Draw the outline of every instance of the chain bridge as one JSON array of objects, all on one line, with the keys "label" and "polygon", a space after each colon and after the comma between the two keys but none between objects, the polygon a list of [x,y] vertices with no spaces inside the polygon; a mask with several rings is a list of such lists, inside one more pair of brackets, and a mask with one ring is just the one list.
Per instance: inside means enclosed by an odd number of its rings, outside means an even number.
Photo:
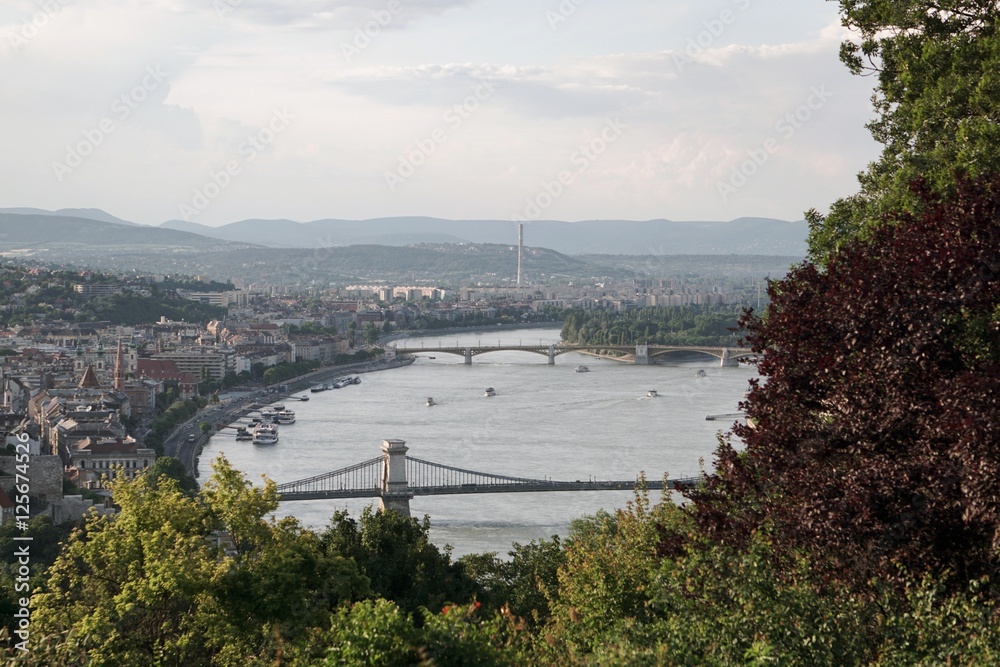
[{"label": "chain bridge", "polygon": [[[473,357],[482,354],[500,351],[523,351],[546,356],[550,365],[554,365],[556,356],[575,351],[587,351],[607,358],[634,363],[638,365],[651,365],[655,358],[678,352],[696,352],[714,356],[720,359],[720,367],[738,366],[740,359],[760,356],[746,348],[710,346],[624,345],[567,345],[562,343],[547,345],[520,344],[516,345],[502,344],[498,342],[496,346],[486,345],[422,346],[418,347],[388,347],[395,354],[417,354],[434,352],[463,356],[466,365],[471,365]],[[608,352],[624,353],[621,357],[608,355]]]},{"label": "chain bridge", "polygon": [[[381,445],[382,455],[341,469],[299,480],[278,485],[279,499],[283,501],[375,497],[380,497],[380,507],[395,510],[409,517],[409,500],[415,496],[434,495],[528,492],[633,490],[639,479],[612,481],[558,481],[516,477],[462,469],[408,456],[405,440],[387,439]],[[650,489],[680,489],[693,487],[704,479],[704,474],[665,480],[648,480],[644,485]]]}]

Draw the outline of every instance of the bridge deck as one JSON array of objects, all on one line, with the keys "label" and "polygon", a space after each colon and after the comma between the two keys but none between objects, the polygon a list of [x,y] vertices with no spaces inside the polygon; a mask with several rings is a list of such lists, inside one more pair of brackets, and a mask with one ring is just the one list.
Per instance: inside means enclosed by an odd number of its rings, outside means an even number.
[{"label": "bridge deck", "polygon": [[[640,483],[636,480],[614,481],[581,481],[548,481],[532,483],[490,484],[470,484],[410,487],[396,495],[415,496],[498,493],[538,493],[542,492],[631,491]],[[377,497],[384,495],[380,488],[369,489],[348,489],[313,491],[294,491],[281,493],[279,500],[285,501]],[[677,488],[683,489],[692,488],[702,481],[704,477],[687,477],[674,480],[645,481],[644,486],[650,490],[672,489]]]}]

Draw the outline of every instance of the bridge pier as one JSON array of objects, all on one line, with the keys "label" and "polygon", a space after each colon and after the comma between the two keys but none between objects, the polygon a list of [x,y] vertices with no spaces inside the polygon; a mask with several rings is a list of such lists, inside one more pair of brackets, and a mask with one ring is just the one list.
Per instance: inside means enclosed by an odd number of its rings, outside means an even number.
[{"label": "bridge pier", "polygon": [[409,488],[406,476],[406,453],[408,449],[405,445],[405,441],[397,439],[385,439],[380,447],[383,453],[383,475],[379,506],[381,510],[392,510],[409,517],[410,513],[409,501],[414,495]]},{"label": "bridge pier", "polygon": [[648,345],[636,345],[635,354],[635,365],[650,365],[650,359],[648,351]]},{"label": "bridge pier", "polygon": [[721,357],[720,367],[739,367],[739,362],[738,358],[730,356],[730,352],[729,348],[723,348],[723,353]]},{"label": "bridge pier", "polygon": [[467,366],[472,364],[472,349],[467,346],[464,350],[464,362]]},{"label": "bridge pier", "polygon": [[548,357],[548,365],[554,365],[556,356],[555,345],[550,345],[547,355]]}]

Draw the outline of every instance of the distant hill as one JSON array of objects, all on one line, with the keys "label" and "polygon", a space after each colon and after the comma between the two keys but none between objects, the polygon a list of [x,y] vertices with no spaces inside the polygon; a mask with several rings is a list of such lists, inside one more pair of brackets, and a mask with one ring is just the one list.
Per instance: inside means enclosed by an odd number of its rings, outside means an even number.
[{"label": "distant hill", "polygon": [[[736,254],[805,256],[808,229],[805,221],[790,222],[767,218],[741,218],[728,222],[701,222],[601,220],[574,222],[544,220],[525,222],[525,243],[532,246],[549,248],[565,254],[720,255]],[[286,219],[276,220],[249,219],[215,227],[175,220],[162,223],[162,228],[186,231],[229,241],[256,244],[277,248],[312,248],[354,245],[387,245],[398,246],[422,243],[475,243],[512,244],[517,242],[517,223],[500,220],[451,220],[423,217],[394,217],[358,221],[327,219],[301,223]]]},{"label": "distant hill", "polygon": [[89,208],[70,208],[60,209],[56,211],[50,211],[42,209],[21,207],[23,208],[0,208],[0,214],[5,213],[28,215],[42,215],[81,218],[131,226],[140,226],[136,223],[124,220],[111,215],[99,209]]},{"label": "distant hill", "polygon": [[217,239],[180,231],[149,226],[129,224],[55,214],[23,214],[0,212],[0,249],[27,249],[83,247],[165,249],[174,248],[206,250],[234,245]]}]

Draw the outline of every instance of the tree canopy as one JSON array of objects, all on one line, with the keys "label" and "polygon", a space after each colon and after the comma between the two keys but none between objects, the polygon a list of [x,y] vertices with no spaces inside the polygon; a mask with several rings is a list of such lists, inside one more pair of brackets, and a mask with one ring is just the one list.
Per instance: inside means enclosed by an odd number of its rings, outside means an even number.
[{"label": "tree canopy", "polygon": [[949,572],[959,584],[1000,572],[1000,181],[996,179],[959,182],[955,195],[941,199],[923,182],[915,183],[914,194],[922,203],[922,215],[896,214],[866,240],[851,241],[830,257],[824,272],[807,262],[770,287],[771,303],[762,317],[750,312],[744,321],[753,350],[765,353],[758,369],[767,382],[756,384],[745,404],[748,420],[734,432],[746,445],[741,452],[728,443],[720,447],[717,464],[720,478],[709,491],[697,494],[702,522],[724,540],[740,540],[766,526],[787,549],[807,549],[837,577],[861,586],[871,578],[892,579]]},{"label": "tree canopy", "polygon": [[820,262],[841,243],[881,223],[885,213],[909,209],[919,213],[920,199],[912,195],[908,186],[915,178],[923,178],[929,188],[944,195],[953,193],[959,176],[971,177],[1000,173],[1000,14],[996,0],[840,0],[842,23],[855,32],[857,38],[843,43],[840,57],[854,74],[873,76],[877,82],[873,99],[876,118],[867,126],[875,139],[884,146],[880,158],[859,175],[861,189],[857,194],[837,201],[825,217],[813,210],[806,215],[811,222],[810,257]]}]

